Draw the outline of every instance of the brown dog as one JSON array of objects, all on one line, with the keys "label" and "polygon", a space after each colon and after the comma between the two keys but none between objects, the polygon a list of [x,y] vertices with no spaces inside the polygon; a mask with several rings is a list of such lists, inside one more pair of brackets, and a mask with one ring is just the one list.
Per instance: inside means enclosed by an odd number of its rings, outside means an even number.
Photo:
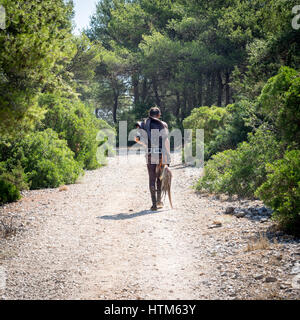
[{"label": "brown dog", "polygon": [[158,166],[160,173],[159,179],[161,180],[161,188],[162,196],[166,197],[167,192],[168,194],[169,200],[171,208],[173,209],[171,194],[171,187],[172,177],[172,173],[168,166],[166,165],[161,165],[163,166]]}]

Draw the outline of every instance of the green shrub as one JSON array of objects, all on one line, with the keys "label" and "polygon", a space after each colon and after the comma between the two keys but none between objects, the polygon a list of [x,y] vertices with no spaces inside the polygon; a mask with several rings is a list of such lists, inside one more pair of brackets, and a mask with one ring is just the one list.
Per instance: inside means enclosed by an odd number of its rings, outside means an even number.
[{"label": "green shrub", "polygon": [[[287,149],[298,149],[300,141],[300,79],[298,71],[283,66],[278,74],[270,79],[265,86],[253,110],[250,104],[244,101],[227,107],[227,114],[222,125],[209,134],[211,139],[206,146],[210,155],[223,148],[233,148],[237,141],[243,138],[249,129],[246,124],[251,122],[253,116],[256,124],[262,123],[255,133],[248,134],[248,142],[244,142],[238,145],[237,149],[224,151],[215,155],[207,163],[205,169],[206,175],[199,180],[196,186],[197,190],[207,190],[211,192],[226,193],[230,195],[235,194],[246,197],[253,197],[256,191],[267,179],[266,164],[281,159]],[[249,115],[249,111],[254,113]]]},{"label": "green shrub", "polygon": [[83,103],[76,99],[70,99],[56,95],[47,94],[40,98],[40,105],[47,108],[48,110],[42,123],[41,129],[50,128],[57,132],[60,138],[66,140],[70,149],[74,152],[75,158],[84,168],[89,170],[94,169],[100,166],[96,157],[97,149],[100,143],[96,138],[99,131],[104,128],[109,127],[105,121],[97,119],[88,109]]},{"label": "green shrub", "polygon": [[256,195],[261,198],[264,202],[274,210],[274,218],[279,221],[284,228],[290,231],[300,233],[300,150],[293,150],[285,153],[284,158],[274,162],[273,164],[267,164],[266,167],[268,172],[267,181],[261,185],[256,192]]},{"label": "green shrub", "polygon": [[227,150],[217,154],[210,160],[206,163],[205,168],[205,175],[200,179],[196,185],[196,189],[200,191],[206,191],[218,193],[226,193],[226,190],[223,190],[224,186],[226,187],[225,179],[227,175],[228,178],[228,169],[236,152],[233,150]]},{"label": "green shrub", "polygon": [[[193,129],[192,141],[191,145],[187,144],[186,148],[192,150],[192,154],[195,155],[196,153],[196,129],[204,129],[204,141],[205,145],[204,152],[205,152],[204,157],[206,161],[209,157],[208,145],[214,138],[214,133],[217,128],[224,128],[225,122],[228,115],[226,108],[219,107],[215,106],[209,107],[203,106],[205,107],[201,107],[193,109],[191,115],[183,121],[183,125],[184,129]],[[185,160],[183,157],[183,161]]]},{"label": "green shrub", "polygon": [[249,134],[249,142],[244,142],[240,144],[236,150],[229,150],[216,154],[207,163],[205,167],[205,175],[198,182],[196,186],[197,190],[207,191],[232,195],[236,194],[242,197],[253,197],[256,190],[262,183],[266,181],[266,174],[265,163],[272,162],[276,159],[280,158],[280,148],[273,134],[264,128],[260,128],[255,134]]},{"label": "green shrub", "polygon": [[0,164],[0,179],[1,183],[0,192],[0,203],[2,204],[8,202],[12,202],[20,199],[20,191],[29,189],[29,185],[27,181],[27,177],[23,169],[19,163],[11,169],[8,164],[8,162],[3,162],[3,160]]},{"label": "green shrub", "polygon": [[299,148],[300,144],[300,107],[299,109],[300,101],[300,74],[296,70],[286,67],[282,67],[277,75],[269,79],[258,99],[260,109],[266,117],[275,127],[278,134],[278,139],[285,142],[287,144],[295,143]]},{"label": "green shrub", "polygon": [[29,185],[26,174],[25,175],[24,170],[19,163],[14,167],[10,170],[7,165],[9,163],[1,162],[0,165],[0,179],[7,181],[16,186],[18,190],[27,190],[29,189]]},{"label": "green shrub", "polygon": [[201,107],[193,109],[191,115],[183,121],[183,125],[185,129],[204,129],[205,133],[205,143],[209,142],[213,139],[214,135],[214,129],[219,128],[225,124],[226,117],[228,114],[225,108],[215,106],[209,107],[203,106],[205,107]]},{"label": "green shrub", "polygon": [[75,182],[82,171],[80,164],[74,160],[74,153],[69,149],[65,140],[60,140],[57,133],[51,129],[44,130],[46,131],[31,133],[24,137],[21,141],[14,143],[11,153],[13,157],[8,162],[18,161],[24,169],[24,171],[28,179],[31,183],[31,188],[35,189],[51,187],[57,187],[63,184],[70,184]]},{"label": "green shrub", "polygon": [[219,152],[230,149],[235,149],[238,145],[240,143],[247,140],[247,136],[253,129],[245,123],[249,117],[249,112],[252,108],[252,105],[247,101],[241,101],[235,104],[231,104],[226,107],[227,115],[224,122],[224,125],[219,127],[215,128],[213,134],[213,138],[206,146],[206,159],[208,159],[213,155]]},{"label": "green shrub", "polygon": [[0,204],[4,204],[4,203],[16,201],[20,199],[21,198],[20,193],[16,186],[13,184],[9,182],[2,179],[0,179]]},{"label": "green shrub", "polygon": [[[250,103],[246,101],[241,101],[241,102],[229,105],[225,108],[217,107],[202,107],[194,109],[191,115],[184,120],[184,128],[189,129],[204,129],[205,145],[205,160],[209,160],[213,155],[221,151],[231,149],[235,149],[240,142],[247,140],[247,135],[252,129],[246,125],[246,120],[248,116],[248,111],[251,107]],[[195,141],[193,136],[193,152],[195,152]]]}]

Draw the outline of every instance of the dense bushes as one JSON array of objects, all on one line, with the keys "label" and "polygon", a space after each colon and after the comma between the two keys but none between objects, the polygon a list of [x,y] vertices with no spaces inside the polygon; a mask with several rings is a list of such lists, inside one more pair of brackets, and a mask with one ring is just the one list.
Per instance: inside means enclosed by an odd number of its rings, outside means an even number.
[{"label": "dense bushes", "polygon": [[[0,164],[0,204],[8,202],[16,201],[16,200],[20,199],[20,190],[24,190],[29,188],[29,184],[27,182],[27,178],[22,167],[21,167],[20,163],[18,163],[10,161],[10,163],[2,161]],[[3,143],[0,143],[0,162],[3,156],[2,151],[4,151],[4,147]]]},{"label": "dense bushes", "polygon": [[[212,158],[206,163],[205,176],[200,179],[195,187],[199,190],[220,193],[231,195],[235,194],[244,197],[259,197],[274,210],[274,216],[279,222],[290,230],[294,229],[300,230],[299,224],[300,200],[299,196],[300,176],[300,156],[299,152],[300,140],[300,79],[299,72],[287,67],[282,67],[277,75],[269,79],[257,100],[251,104],[244,101],[227,107],[227,115],[223,125],[208,134],[212,139],[206,144],[209,154],[213,154]],[[235,144],[250,130],[254,131],[248,134],[247,141],[240,143],[235,149]],[[218,153],[222,148],[229,149]]]},{"label": "dense bushes", "polygon": [[24,170],[19,161],[15,166],[16,161],[12,161],[12,159],[10,159],[10,161],[0,163],[0,179],[1,179],[10,183],[16,186],[18,190],[25,190],[29,189],[30,184],[28,182],[26,174],[25,175]]},{"label": "dense bushes", "polygon": [[252,105],[247,101],[241,101],[234,104],[227,105],[226,110],[227,114],[223,126],[220,126],[214,129],[213,137],[210,141],[207,146],[206,151],[207,158],[209,158],[214,154],[218,152],[230,149],[235,149],[240,142],[247,140],[248,133],[252,131],[252,129],[247,122]]},{"label": "dense bushes", "polygon": [[225,108],[215,106],[209,107],[203,106],[205,107],[201,107],[193,109],[191,115],[183,121],[183,125],[184,129],[193,129],[192,144],[185,147],[187,148],[191,148],[194,155],[196,152],[196,139],[195,130],[200,129],[204,129],[204,134],[205,152],[204,157],[206,161],[209,157],[209,153],[210,154],[208,145],[214,138],[214,133],[217,128],[223,128],[224,126],[226,117],[228,114]]},{"label": "dense bushes", "polygon": [[274,126],[279,141],[281,141],[286,144],[293,144],[300,145],[300,73],[288,67],[282,67],[277,75],[271,78],[264,87],[260,96],[258,99],[259,109],[270,123]]},{"label": "dense bushes", "polygon": [[45,112],[44,119],[37,124],[35,131],[29,133],[21,132],[18,138],[14,136],[6,138],[0,141],[0,166],[1,198],[2,203],[13,201],[19,199],[20,195],[19,190],[57,187],[63,184],[67,184],[74,183],[84,169],[94,169],[101,166],[105,163],[104,159],[100,158],[106,156],[97,154],[98,148],[104,143],[109,146],[106,141],[106,136],[102,129],[109,129],[114,134],[113,130],[105,121],[97,119],[88,109],[85,105],[75,98],[69,99],[58,95],[48,94],[40,97],[39,105]]},{"label": "dense bushes", "polygon": [[205,143],[211,141],[214,135],[214,129],[224,126],[225,121],[227,114],[227,112],[225,108],[215,106],[209,107],[201,107],[193,109],[191,115],[183,121],[183,125],[185,129],[205,129]]},{"label": "dense bushes", "polygon": [[0,177],[0,204],[2,204],[8,202],[12,202],[17,200],[20,199],[20,193],[16,186],[13,184],[5,180],[2,180]]},{"label": "dense bushes", "polygon": [[40,100],[40,105],[48,110],[42,123],[41,128],[51,128],[57,132],[60,138],[66,140],[70,149],[74,152],[75,158],[84,168],[89,170],[94,169],[100,166],[96,158],[96,154],[99,142],[96,141],[96,137],[99,130],[108,126],[105,122],[97,119],[93,114],[91,114],[85,105],[77,99],[70,99],[63,97],[48,94],[41,97]]},{"label": "dense bushes", "polygon": [[[242,101],[239,103],[228,105],[226,108],[213,106],[211,107],[202,107],[193,109],[191,115],[184,120],[183,125],[185,129],[204,129],[205,139],[205,160],[209,160],[212,156],[218,152],[230,149],[235,149],[239,143],[247,139],[247,134],[252,130],[245,122],[251,107],[247,101]],[[193,144],[193,151],[195,151],[195,147]]]},{"label": "dense bushes", "polygon": [[207,190],[211,192],[223,193],[231,195],[237,194],[237,195],[245,197],[253,197],[255,190],[266,180],[266,173],[265,164],[272,161],[280,156],[280,151],[273,134],[269,131],[260,128],[255,134],[249,134],[249,142],[242,142],[235,151],[230,149],[215,155],[207,163],[205,169],[205,176],[201,179],[199,181],[196,187],[199,190]]},{"label": "dense bushes", "polygon": [[296,232],[300,234],[300,150],[287,151],[283,159],[278,160],[272,164],[267,164],[266,166],[268,173],[266,182],[256,191],[256,195],[260,197],[266,204],[275,210],[275,218],[277,218],[282,225],[290,231]]},{"label": "dense bushes", "polygon": [[12,201],[16,200],[20,197],[19,190],[29,189],[27,188],[35,189],[61,186],[59,185],[74,183],[84,169],[94,169],[104,164],[104,155],[97,154],[99,147],[104,143],[110,147],[106,141],[106,135],[102,129],[109,129],[114,134],[113,130],[105,121],[97,119],[82,102],[75,98],[69,99],[57,94],[45,94],[40,96],[39,103],[39,107],[44,110],[45,114],[44,119],[39,122],[36,126],[35,131],[27,133],[21,131],[18,138],[14,136],[3,138],[0,142],[0,169],[1,193],[1,202]]},{"label": "dense bushes", "polygon": [[52,187],[57,187],[62,184],[67,184],[74,183],[82,171],[80,164],[74,159],[74,153],[69,149],[65,140],[59,139],[58,134],[51,129],[46,129],[45,131],[28,134],[17,142],[14,142],[13,146],[10,152],[11,156],[7,161],[10,164],[17,162],[24,168],[24,171],[28,180],[31,184],[31,188],[34,189]]}]

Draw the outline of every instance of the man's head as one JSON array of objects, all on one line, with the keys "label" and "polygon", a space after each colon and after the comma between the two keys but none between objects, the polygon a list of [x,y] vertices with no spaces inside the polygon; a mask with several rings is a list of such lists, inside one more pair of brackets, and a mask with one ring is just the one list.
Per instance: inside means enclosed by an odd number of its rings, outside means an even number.
[{"label": "man's head", "polygon": [[159,108],[157,107],[152,107],[149,112],[149,116],[152,117],[156,118],[160,118],[161,114],[161,112]]}]

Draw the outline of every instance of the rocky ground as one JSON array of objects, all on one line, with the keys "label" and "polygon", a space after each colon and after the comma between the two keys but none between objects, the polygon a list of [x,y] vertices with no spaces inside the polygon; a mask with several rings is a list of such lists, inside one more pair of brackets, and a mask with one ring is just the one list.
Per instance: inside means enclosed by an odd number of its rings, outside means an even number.
[{"label": "rocky ground", "polygon": [[270,212],[260,201],[229,199],[195,193],[190,186],[201,175],[201,169],[181,166],[178,156],[174,155],[172,164],[174,209],[168,207],[157,212],[149,212],[150,198],[147,183],[147,171],[142,156],[132,155],[128,158],[122,156],[111,159],[107,167],[87,173],[77,184],[58,189],[51,189],[25,192],[23,199],[16,203],[6,205],[0,208],[1,231],[0,244],[0,299],[300,299],[300,240],[276,231],[276,227],[270,219]]}]

